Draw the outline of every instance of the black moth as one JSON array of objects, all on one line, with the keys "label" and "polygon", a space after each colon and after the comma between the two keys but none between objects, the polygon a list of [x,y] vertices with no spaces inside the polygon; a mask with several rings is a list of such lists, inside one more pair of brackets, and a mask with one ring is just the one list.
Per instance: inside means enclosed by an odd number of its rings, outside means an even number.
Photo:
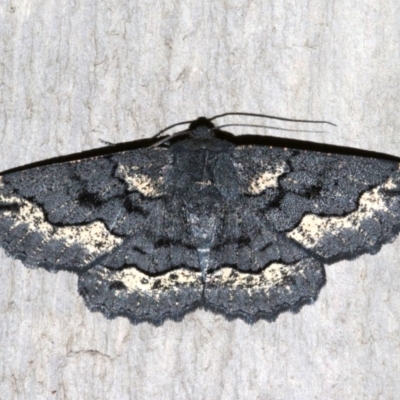
[{"label": "black moth", "polygon": [[89,157],[83,154],[67,161],[27,167],[2,174],[0,192],[0,242],[6,252],[30,267],[73,271],[79,275],[79,290],[90,310],[103,312],[107,317],[125,316],[135,323],[143,321],[159,324],[168,318],[178,320],[190,310],[201,307],[220,313],[230,319],[238,317],[251,323],[261,318],[272,320],[283,310],[298,311],[303,304],[314,301],[325,282],[324,264],[379,251],[382,244],[392,241],[400,230],[400,184],[399,159],[363,152],[317,151],[294,140],[291,148],[276,146],[272,138],[238,137],[212,129],[209,120],[202,118],[194,123],[186,135],[175,138],[158,147],[143,146],[129,151],[107,151],[102,155]]}]

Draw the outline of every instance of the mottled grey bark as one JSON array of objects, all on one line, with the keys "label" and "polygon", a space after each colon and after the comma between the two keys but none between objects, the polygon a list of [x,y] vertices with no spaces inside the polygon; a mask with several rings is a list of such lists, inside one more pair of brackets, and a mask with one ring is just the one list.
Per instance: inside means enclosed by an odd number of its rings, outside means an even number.
[{"label": "mottled grey bark", "polygon": [[[0,8],[0,92],[1,170],[52,157],[102,146],[98,139],[118,142],[147,137],[169,124],[203,115],[210,116],[227,111],[249,111],[297,118],[324,119],[338,123],[338,128],[322,134],[298,132],[279,135],[368,149],[399,156],[400,43],[399,2],[394,0],[378,3],[374,1],[255,2],[237,1],[220,2],[50,1],[4,1]],[[400,388],[400,258],[400,239],[376,255],[327,266],[327,283],[315,305],[305,306],[299,314],[282,314],[274,324],[262,321],[250,326],[241,321],[228,322],[222,317],[198,310],[179,322],[167,322],[159,328],[146,324],[132,326],[126,319],[106,320],[100,313],[89,313],[76,290],[77,275],[27,269],[1,252],[0,308],[2,317],[0,333],[0,398],[5,399],[39,398],[44,399],[302,399],[323,398],[396,399]],[[239,134],[244,130],[230,129]]]}]

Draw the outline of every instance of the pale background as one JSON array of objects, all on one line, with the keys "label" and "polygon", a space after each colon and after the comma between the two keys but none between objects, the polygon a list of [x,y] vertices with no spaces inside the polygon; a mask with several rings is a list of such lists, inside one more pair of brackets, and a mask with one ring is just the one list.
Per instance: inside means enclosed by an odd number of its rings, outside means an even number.
[{"label": "pale background", "polygon": [[[323,134],[287,133],[283,136],[362,148],[400,156],[400,22],[399,0],[325,1],[159,1],[1,0],[0,13],[0,170],[101,146],[99,139],[118,142],[148,137],[173,122],[230,111],[250,111],[296,118],[325,119],[338,123],[338,128]],[[179,323],[169,322],[157,328],[146,323],[136,326],[121,318],[109,321],[100,314],[89,312],[77,292],[77,276],[64,272],[53,274],[40,270],[29,270],[0,251],[0,399],[396,399],[400,396],[400,239],[373,256],[366,255],[352,262],[340,262],[327,268],[327,283],[315,305],[304,307],[299,314],[283,313],[275,323],[259,322],[251,327],[241,321],[228,322],[221,316],[197,310]],[[246,129],[250,133],[268,134],[263,132]]]}]

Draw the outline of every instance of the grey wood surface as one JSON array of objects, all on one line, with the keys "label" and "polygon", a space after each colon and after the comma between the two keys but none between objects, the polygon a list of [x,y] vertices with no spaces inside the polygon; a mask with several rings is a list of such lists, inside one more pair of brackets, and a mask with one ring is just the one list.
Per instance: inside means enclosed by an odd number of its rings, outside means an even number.
[{"label": "grey wood surface", "polygon": [[[204,115],[209,116],[228,111],[250,111],[296,118],[325,119],[338,123],[338,128],[324,133],[280,133],[284,136],[367,149],[400,156],[400,32],[398,0],[328,1],[159,1],[3,0],[0,4],[0,170],[102,146],[98,139],[119,142],[148,137],[169,124]],[[299,314],[283,313],[274,324],[261,321],[252,326],[203,311],[192,312],[181,323],[167,322],[159,328],[145,324],[134,326],[124,319],[106,320],[101,314],[89,312],[77,292],[77,276],[66,272],[53,274],[40,270],[29,270],[0,251],[0,399],[396,399],[400,390],[400,238],[373,256],[366,255],[351,262],[342,262],[327,267],[327,282],[316,304],[304,307]],[[247,129],[248,133],[269,134]],[[230,130],[242,134],[242,129]]]}]

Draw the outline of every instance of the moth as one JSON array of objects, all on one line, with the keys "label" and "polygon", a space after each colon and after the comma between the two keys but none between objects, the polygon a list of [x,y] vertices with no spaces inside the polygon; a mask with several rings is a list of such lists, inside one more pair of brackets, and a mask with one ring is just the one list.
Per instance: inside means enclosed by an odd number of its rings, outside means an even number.
[{"label": "moth", "polygon": [[238,137],[213,129],[209,119],[200,118],[183,134],[157,146],[141,146],[128,150],[108,149],[104,154],[89,157],[85,155],[59,162],[47,162],[3,173],[0,178],[0,243],[7,253],[32,268],[40,267],[51,271],[66,270],[79,274],[78,289],[90,310],[102,312],[107,317],[125,316],[135,323],[146,321],[158,325],[167,319],[179,320],[188,312],[200,307],[222,314],[229,319],[241,318],[251,324],[261,318],[273,320],[284,310],[298,311],[302,305],[315,301],[325,281],[324,265],[378,251],[382,244],[393,241],[400,228],[400,184],[399,159],[355,150],[353,154],[335,148],[316,150],[306,144],[292,141],[292,147],[277,146],[271,138]]}]

